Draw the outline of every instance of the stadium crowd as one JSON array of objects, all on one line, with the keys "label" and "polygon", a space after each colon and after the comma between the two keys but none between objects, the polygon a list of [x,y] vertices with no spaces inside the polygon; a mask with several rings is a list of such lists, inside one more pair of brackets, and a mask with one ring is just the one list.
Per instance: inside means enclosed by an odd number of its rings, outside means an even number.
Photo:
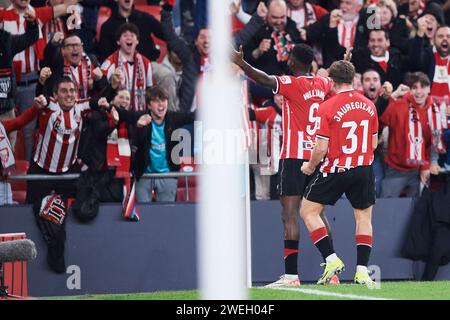
[{"label": "stadium crowd", "polygon": [[[174,149],[179,141],[172,138],[180,127],[194,135],[194,120],[201,103],[201,82],[212,67],[210,60],[210,35],[207,18],[207,0],[47,0],[0,0],[0,120],[2,173],[0,205],[26,201],[32,205],[39,225],[49,246],[49,262],[54,270],[62,272],[64,263],[61,257],[65,237],[64,212],[68,205],[79,219],[86,221],[94,218],[99,201],[124,201],[124,217],[136,220],[140,217],[129,202],[169,201],[182,200],[186,190],[177,178],[140,179],[144,173],[178,172],[187,166],[195,168],[191,150],[175,157]],[[377,197],[419,196],[420,185],[430,185],[430,178],[450,169],[450,133],[447,120],[450,115],[450,26],[450,0],[267,0],[232,0],[229,14],[232,21],[235,49],[242,47],[243,56],[249,64],[272,76],[296,75],[288,60],[295,45],[303,43],[313,47],[312,67],[304,75],[326,75],[331,64],[348,56],[356,70],[353,86],[376,105],[379,121],[379,141],[373,165]],[[247,77],[241,71],[244,87],[244,103],[253,137],[250,148],[258,160],[251,164],[254,199],[278,199],[279,158],[301,157],[296,150],[287,150],[282,141],[294,136],[284,126],[290,118],[284,111],[285,97]],[[82,173],[78,181],[62,180],[28,181],[25,192],[23,184],[7,180],[14,165],[25,173],[57,176],[68,173]],[[315,142],[296,136],[297,149],[312,149]],[[316,117],[317,105],[309,115],[311,123]]]}]

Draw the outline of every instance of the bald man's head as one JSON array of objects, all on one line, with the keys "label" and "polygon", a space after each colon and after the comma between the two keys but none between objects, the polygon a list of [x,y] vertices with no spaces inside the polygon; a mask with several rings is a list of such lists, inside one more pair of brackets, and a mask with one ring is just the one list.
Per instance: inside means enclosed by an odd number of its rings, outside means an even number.
[{"label": "bald man's head", "polygon": [[276,31],[284,31],[287,23],[287,6],[285,1],[281,0],[271,0],[268,6],[267,23]]}]

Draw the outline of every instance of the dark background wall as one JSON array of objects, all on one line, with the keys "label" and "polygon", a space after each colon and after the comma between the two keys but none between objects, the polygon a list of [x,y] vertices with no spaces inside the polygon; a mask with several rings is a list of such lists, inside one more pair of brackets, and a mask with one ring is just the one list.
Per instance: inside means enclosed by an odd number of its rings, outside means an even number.
[{"label": "dark background wall", "polygon": [[[195,204],[151,204],[139,206],[141,222],[131,222],[121,219],[121,206],[114,204],[103,204],[96,220],[89,224],[81,224],[69,215],[67,223],[66,266],[77,265],[81,272],[81,289],[68,290],[67,282],[71,274],[53,274],[45,263],[46,249],[29,206],[0,207],[0,233],[24,232],[37,244],[38,258],[28,263],[28,286],[30,296],[76,295],[90,293],[121,293],[192,289],[197,288]],[[377,202],[373,213],[374,233],[374,244],[370,263],[380,267],[382,280],[411,279],[420,277],[423,264],[404,259],[399,256],[399,249],[407,226],[412,204],[411,199],[382,199]],[[252,213],[252,276],[254,285],[275,280],[284,272],[282,226],[280,214],[280,204],[276,201],[255,201],[251,203]],[[336,251],[346,264],[346,271],[340,276],[342,280],[352,280],[355,271],[356,255],[354,235],[355,225],[351,208],[347,201],[339,201],[336,206],[327,208],[326,213],[333,231]],[[300,277],[302,282],[315,282],[321,274],[321,257],[311,242],[302,222],[299,262]],[[440,268],[437,279],[450,279],[450,266]]]}]

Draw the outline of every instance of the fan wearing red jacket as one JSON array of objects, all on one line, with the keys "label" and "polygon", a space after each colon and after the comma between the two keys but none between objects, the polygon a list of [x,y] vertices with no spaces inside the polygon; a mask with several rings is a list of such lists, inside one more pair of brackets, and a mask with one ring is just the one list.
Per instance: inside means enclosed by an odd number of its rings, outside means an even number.
[{"label": "fan wearing red jacket", "polygon": [[[288,60],[288,66],[295,76],[269,76],[264,72],[253,67],[243,60],[242,50],[234,53],[233,62],[243,69],[246,75],[262,85],[271,88],[275,94],[279,94],[285,97],[282,113],[283,138],[279,168],[279,182],[277,187],[282,207],[282,218],[284,226],[285,243],[284,248],[285,274],[277,281],[268,285],[269,287],[288,286],[295,286],[300,284],[298,276],[298,251],[299,232],[298,219],[300,203],[310,177],[304,174],[300,170],[302,163],[310,159],[314,144],[317,127],[317,110],[332,88],[332,82],[328,77],[308,76],[314,54],[310,46],[303,44],[296,44],[292,50]],[[324,224],[327,224],[323,215]]]},{"label": "fan wearing red jacket", "polygon": [[333,276],[341,272],[344,268],[344,264],[337,256],[329,239],[327,230],[320,215],[326,205],[333,205],[344,193],[354,209],[356,223],[357,267],[354,282],[371,286],[375,284],[368,274],[367,268],[372,244],[372,226],[371,221],[372,207],[375,202],[375,182],[372,166],[374,156],[373,152],[378,145],[378,119],[376,107],[371,101],[353,89],[352,84],[355,72],[355,68],[350,62],[341,60],[333,63],[330,68],[329,75],[334,82],[334,89],[337,94],[320,105],[318,113],[319,121],[319,127],[316,134],[317,141],[309,161],[303,163],[301,170],[306,175],[312,175],[323,158],[325,158],[319,171],[313,177],[306,189],[300,213],[310,234],[311,239],[319,250],[326,263],[322,277],[318,280],[317,284],[328,284]]},{"label": "fan wearing red jacket", "polygon": [[408,197],[414,197],[419,195],[419,183],[427,184],[430,176],[430,158],[433,149],[437,152],[444,146],[437,125],[439,121],[446,121],[446,116],[441,114],[439,106],[433,104],[430,94],[430,81],[427,75],[421,72],[415,72],[410,75],[407,83],[410,89],[402,98],[396,100],[392,99],[380,119],[381,124],[389,128],[388,148],[385,159],[387,165],[384,179],[382,183],[382,197],[398,197],[404,188]]}]

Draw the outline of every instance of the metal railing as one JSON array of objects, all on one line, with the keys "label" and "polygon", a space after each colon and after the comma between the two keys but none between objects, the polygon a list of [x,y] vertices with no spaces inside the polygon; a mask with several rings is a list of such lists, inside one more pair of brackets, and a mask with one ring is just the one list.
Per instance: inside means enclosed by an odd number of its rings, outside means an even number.
[{"label": "metal railing", "polygon": [[[8,180],[25,180],[29,181],[46,180],[74,180],[80,177],[80,173],[74,173],[72,174],[51,175],[41,174],[22,174],[12,175],[8,177]],[[196,177],[201,174],[198,172],[169,172],[167,173],[144,173],[140,179],[162,178],[160,179],[169,178],[185,178],[186,196],[186,201],[189,201],[189,188],[188,177]]]}]

